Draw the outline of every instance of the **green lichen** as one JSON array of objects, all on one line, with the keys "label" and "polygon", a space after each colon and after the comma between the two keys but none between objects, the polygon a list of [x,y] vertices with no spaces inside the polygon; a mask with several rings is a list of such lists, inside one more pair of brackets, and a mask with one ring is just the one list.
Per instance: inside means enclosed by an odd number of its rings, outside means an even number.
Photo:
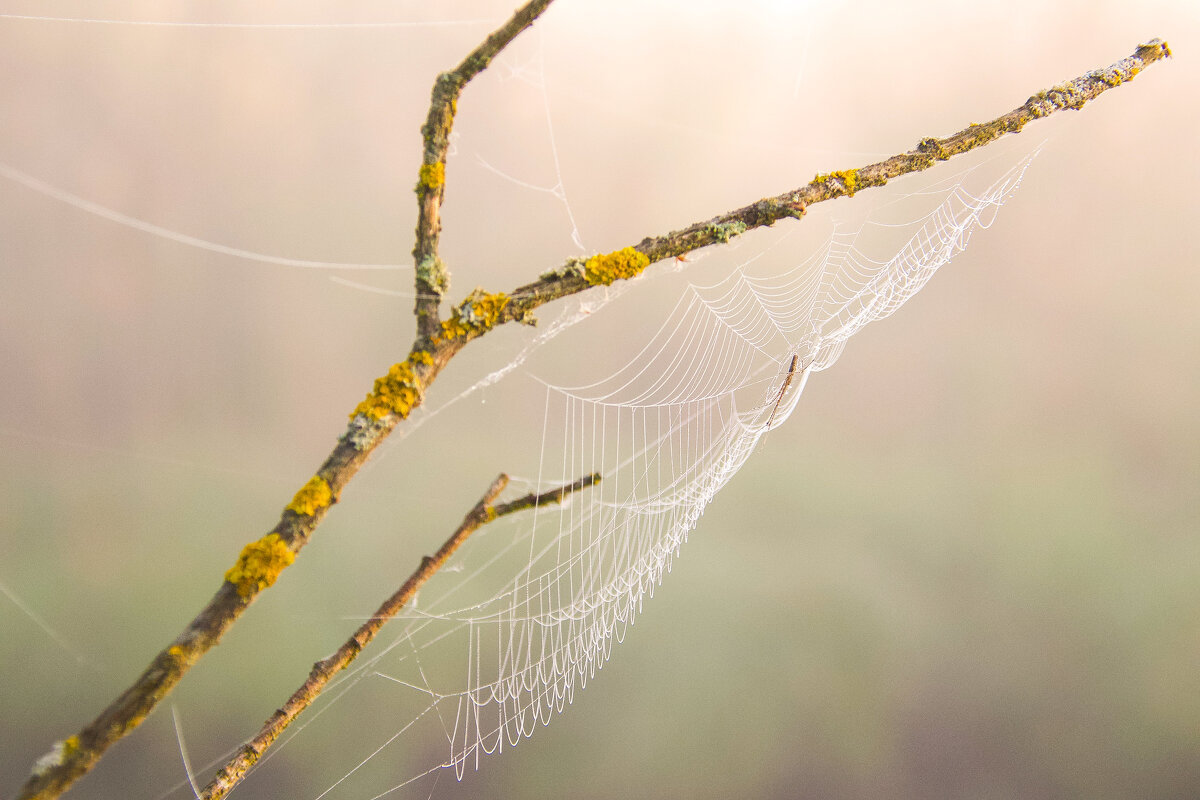
[{"label": "green lichen", "polygon": [[434,255],[427,255],[420,260],[416,266],[416,276],[417,280],[424,283],[432,291],[440,296],[446,292],[449,286],[449,273],[441,259]]},{"label": "green lichen", "polygon": [[269,533],[260,539],[245,546],[234,566],[225,573],[225,580],[236,587],[239,595],[244,598],[249,597],[273,584],[281,572],[294,561],[295,555],[287,545],[283,542],[278,533]]},{"label": "green lichen", "polygon": [[617,280],[633,278],[642,272],[651,262],[647,256],[630,246],[611,253],[594,255],[584,263],[584,278],[590,285],[610,285]]},{"label": "green lichen", "polygon": [[331,488],[326,480],[318,476],[314,476],[296,494],[291,502],[286,508],[299,515],[310,516],[315,514],[321,509],[328,507],[332,499],[332,493]]},{"label": "green lichen", "polygon": [[709,225],[707,229],[717,242],[726,243],[732,239],[743,234],[747,229],[747,225],[743,222],[739,220],[733,220],[727,222]]},{"label": "green lichen", "polygon": [[414,373],[410,362],[406,360],[391,366],[386,375],[376,379],[373,389],[351,414],[351,420],[361,414],[376,422],[392,414],[404,419],[420,401],[422,389],[420,380]]},{"label": "green lichen", "polygon": [[499,320],[500,315],[511,299],[504,293],[488,293],[477,287],[460,305],[453,309],[451,317],[441,323],[441,339],[447,341],[477,335],[495,326]]},{"label": "green lichen", "polygon": [[444,185],[445,181],[445,164],[441,162],[431,164],[423,164],[419,170],[419,179],[415,189],[418,195],[423,195],[430,191],[435,191]]},{"label": "green lichen", "polygon": [[35,763],[32,772],[34,776],[40,777],[61,766],[70,758],[79,751],[80,743],[78,735],[74,735],[64,740],[54,742],[49,752],[40,757]]},{"label": "green lichen", "polygon": [[585,278],[585,272],[587,259],[572,257],[567,260],[562,266],[546,271],[540,274],[539,278],[544,281],[552,281],[575,277]]}]

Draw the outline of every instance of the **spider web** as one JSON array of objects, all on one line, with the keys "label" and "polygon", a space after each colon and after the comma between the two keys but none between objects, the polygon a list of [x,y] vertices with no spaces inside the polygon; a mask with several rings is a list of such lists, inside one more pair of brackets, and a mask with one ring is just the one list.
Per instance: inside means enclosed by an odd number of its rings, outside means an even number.
[{"label": "spider web", "polygon": [[[706,507],[769,433],[789,420],[811,375],[835,364],[849,338],[868,323],[889,316],[927,283],[1016,190],[1031,158],[1024,159],[987,187],[972,173],[928,194],[938,201],[926,214],[891,227],[878,223],[834,232],[820,250],[799,260],[768,251],[741,260],[720,279],[686,286],[652,335],[602,378],[574,384],[535,357],[547,345],[561,346],[567,332],[587,328],[596,311],[634,286],[686,268],[678,264],[660,266],[638,281],[567,303],[562,315],[509,361],[456,396],[455,401],[504,379],[537,386],[543,423],[534,451],[535,477],[513,481],[519,491],[549,489],[596,471],[603,482],[556,508],[500,522],[479,533],[395,625],[404,630],[331,690],[298,731],[332,709],[374,701],[388,729],[380,743],[320,796],[380,796],[399,789],[423,793],[442,775],[462,776],[486,755],[516,745],[563,710],[601,669],[668,571]],[[560,167],[541,46],[530,57],[516,47],[495,65],[504,78],[531,90],[545,119],[551,178],[540,182],[488,152],[470,151],[486,174],[554,200],[572,246],[585,247]],[[101,206],[0,163],[0,175],[110,221],[218,254],[292,267],[386,269],[392,265],[311,261],[264,255],[180,233]],[[890,254],[879,258],[874,252],[889,235],[899,241]],[[403,762],[400,779],[386,777],[396,761]],[[392,291],[336,279],[364,291]],[[434,418],[440,408],[412,421],[418,425]],[[402,748],[416,757],[396,758]]]},{"label": "spider web", "polygon": [[[941,199],[929,212],[905,224],[868,223],[851,231],[835,230],[821,249],[781,270],[778,255],[744,261],[724,278],[705,285],[688,284],[654,333],[626,363],[598,380],[572,386],[534,370],[516,373],[541,387],[543,420],[537,478],[521,481],[523,488],[549,489],[595,470],[604,480],[559,508],[541,510],[530,520],[504,521],[499,531],[473,537],[448,574],[404,614],[403,632],[341,684],[345,691],[367,678],[392,688],[375,695],[377,706],[407,720],[372,753],[320,796],[361,796],[367,767],[403,742],[418,743],[433,761],[374,797],[402,789],[429,791],[427,782],[447,770],[460,779],[485,756],[518,744],[564,709],[605,664],[667,572],[710,501],[740,469],[764,438],[790,418],[810,377],[834,365],[851,336],[871,322],[890,316],[958,253],[1016,191],[1034,155],[1027,155],[984,189],[969,188],[980,176],[970,173],[923,196]],[[890,237],[900,242],[888,257],[875,257],[867,249]]]}]

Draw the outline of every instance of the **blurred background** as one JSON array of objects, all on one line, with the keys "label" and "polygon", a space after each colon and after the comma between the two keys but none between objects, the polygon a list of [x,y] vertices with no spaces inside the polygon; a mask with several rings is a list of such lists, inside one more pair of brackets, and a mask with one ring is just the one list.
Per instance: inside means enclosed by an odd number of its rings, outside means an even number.
[{"label": "blurred background", "polygon": [[[1195,237],[1200,15],[1193,2],[917,3],[561,0],[464,93],[449,167],[443,248],[457,299],[476,286],[509,289],[574,255],[612,250],[808,182],[814,173],[863,165],[1010,110],[1035,91],[1118,60],[1155,35],[1168,39],[1177,55],[1084,108],[1039,122],[998,148],[1012,162],[1042,144],[1021,190],[985,231],[896,316],[862,331],[713,504],[610,662],[551,726],[455,783],[452,772],[390,796],[585,797],[1195,798],[1200,792],[1200,271]],[[412,340],[410,271],[292,268],[204,250],[113,220],[114,214],[229,247],[307,261],[407,264],[422,124],[434,75],[456,63],[511,11],[512,0],[313,2],[89,3],[91,19],[247,24],[251,27],[146,26],[21,19],[10,15],[78,16],[76,4],[6,0],[0,22],[0,561],[0,796],[12,796],[51,742],[75,732],[119,693],[209,598],[243,543],[260,535],[327,453],[353,406]],[[170,697],[197,770],[253,733],[296,684],[442,540],[500,470],[527,471],[542,429],[542,388],[514,377],[453,405],[384,447],[287,573]],[[238,793],[247,798],[316,797],[381,743],[358,735],[373,706],[368,686],[313,723]],[[78,798],[189,796],[173,714],[165,705],[71,791]],[[699,266],[774,257],[782,270],[822,247],[833,227],[992,156],[991,152],[813,209],[806,220],[747,238]],[[636,353],[689,279],[689,271],[655,277],[641,306],[607,305],[604,353]],[[430,411],[512,357],[534,332],[514,326],[471,346],[429,393]],[[385,753],[375,788],[333,796],[372,797],[441,758],[434,742],[428,751]],[[543,371],[595,358],[575,342],[543,360]],[[111,211],[90,214],[61,192]]]}]

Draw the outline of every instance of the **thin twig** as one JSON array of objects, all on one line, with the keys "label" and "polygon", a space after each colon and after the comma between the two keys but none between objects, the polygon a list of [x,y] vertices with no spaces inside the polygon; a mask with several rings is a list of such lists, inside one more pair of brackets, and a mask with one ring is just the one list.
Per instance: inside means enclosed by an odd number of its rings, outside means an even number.
[{"label": "thin twig", "polygon": [[[314,477],[296,495],[270,533],[247,546],[209,603],[168,646],[161,651],[133,684],[78,733],[56,743],[36,764],[17,800],[54,799],[95,765],[108,748],[139,725],[185,674],[222,636],[302,549],[346,484],[400,419],[391,416],[364,432],[353,427],[344,435]],[[469,81],[489,65],[490,60],[538,17],[553,0],[533,0],[517,10],[509,21],[496,30],[454,70],[439,77],[434,88],[425,158],[434,153],[444,176],[444,160],[458,95]],[[421,199],[416,251],[436,256],[439,208],[442,194],[441,186]],[[437,300],[421,300],[432,288],[422,286],[420,260],[418,256],[417,313],[419,331],[430,322],[437,328]],[[447,348],[447,353],[422,372],[421,378],[429,383],[457,348]],[[428,171],[423,165],[420,180],[424,180]],[[420,322],[424,311],[428,323]],[[445,100],[439,111],[439,97]]]},{"label": "thin twig", "polygon": [[[770,226],[784,218],[801,218],[810,205],[844,196],[852,196],[863,189],[881,186],[899,176],[928,169],[936,163],[973,150],[1007,134],[1019,132],[1027,123],[1064,109],[1078,110],[1102,93],[1133,79],[1146,66],[1171,55],[1168,44],[1158,38],[1139,46],[1132,55],[1104,69],[1097,69],[1032,96],[1021,106],[989,122],[972,125],[946,138],[929,137],[921,140],[915,149],[863,167],[820,174],[800,188],[774,196],[664,235],[648,237],[630,248],[642,268],[660,260],[680,257],[700,248],[725,242],[755,228]],[[513,290],[498,322],[525,321],[534,309],[547,302],[586,290],[605,276],[588,270],[593,261],[572,260],[542,276],[541,280]]]},{"label": "thin twig", "polygon": [[[1145,66],[1171,55],[1167,44],[1157,39],[1142,45],[1129,57],[1033,96],[1020,107],[988,123],[971,126],[945,139],[924,138],[916,149],[856,170],[842,170],[820,175],[802,187],[667,234],[643,239],[639,244],[606,255],[571,260],[507,294],[471,294],[454,310],[451,319],[439,323],[437,305],[445,287],[445,272],[436,259],[442,185],[431,191],[433,183],[444,182],[444,158],[457,98],[465,84],[552,2],[535,0],[523,6],[452,72],[439,77],[426,127],[427,149],[418,187],[422,216],[417,235],[417,336],[407,359],[393,366],[351,416],[349,427],[314,477],[297,494],[271,533],[247,546],[210,602],[169,646],[160,652],[137,680],[80,733],[59,742],[39,760],[17,800],[53,799],[94,766],[108,747],[138,726],[191,668],[302,549],[350,479],[394,428],[423,402],[425,392],[453,356],[473,340],[508,321],[531,322],[533,311],[545,303],[620,279],[634,278],[651,263],[729,240],[753,228],[771,225],[783,218],[801,218],[809,205],[885,184],[889,179],[920,170],[1019,130],[1028,122],[1066,108],[1077,109],[1108,89],[1133,79]],[[448,102],[438,111],[439,86],[444,79]],[[435,258],[422,271],[423,254]]]},{"label": "thin twig", "polygon": [[203,800],[217,800],[224,797],[246,774],[290,724],[318,697],[335,675],[350,665],[390,619],[394,617],[476,529],[489,522],[515,512],[561,502],[569,494],[597,483],[601,479],[599,474],[588,475],[562,487],[538,494],[531,494],[504,504],[492,505],[509,482],[508,476],[501,473],[450,537],[434,555],[424,557],[417,569],[396,592],[383,603],[371,618],[361,625],[334,654],[314,664],[308,678],[272,716],[254,738],[244,744],[233,758],[221,768],[213,779],[198,796]]},{"label": "thin twig", "polygon": [[433,87],[429,112],[422,129],[424,144],[422,165],[419,172],[416,189],[418,200],[418,218],[414,251],[417,331],[419,337],[431,338],[439,331],[439,307],[442,296],[448,290],[449,275],[439,256],[438,250],[441,227],[440,208],[444,195],[446,158],[459,96],[467,83],[490,64],[491,60],[519,34],[533,23],[554,0],[531,0],[515,12],[510,20],[490,35],[453,70],[439,74]]}]

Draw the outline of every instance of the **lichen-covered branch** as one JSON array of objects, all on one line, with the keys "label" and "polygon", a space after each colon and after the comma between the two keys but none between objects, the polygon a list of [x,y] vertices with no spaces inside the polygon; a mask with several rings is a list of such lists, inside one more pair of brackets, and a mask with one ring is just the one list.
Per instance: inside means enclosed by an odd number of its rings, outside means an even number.
[{"label": "lichen-covered branch", "polygon": [[517,10],[507,22],[491,34],[454,69],[438,75],[433,87],[429,112],[422,129],[423,141],[423,158],[417,181],[418,217],[414,251],[416,301],[415,308],[418,335],[427,338],[436,334],[439,323],[439,308],[442,297],[449,288],[449,274],[439,256],[440,210],[444,195],[446,175],[446,158],[459,96],[468,82],[487,67],[495,56],[540,16],[553,0],[532,0]]},{"label": "lichen-covered branch", "polygon": [[394,617],[476,529],[496,519],[518,511],[562,502],[567,495],[591,486],[600,480],[600,475],[594,474],[583,477],[570,484],[539,494],[532,493],[507,503],[496,505],[495,500],[508,484],[508,475],[500,474],[456,530],[434,555],[424,557],[417,569],[396,592],[383,603],[371,618],[361,625],[334,654],[314,664],[307,679],[272,716],[254,738],[246,742],[200,794],[201,800],[219,800],[235,787],[279,736],[324,690],[333,677],[350,665],[390,619]]},{"label": "lichen-covered branch", "polygon": [[57,743],[36,765],[18,800],[57,797],[96,763],[108,747],[138,726],[184,675],[294,559],[349,482],[380,443],[423,402],[426,391],[450,360],[467,344],[507,321],[533,322],[533,311],[549,301],[639,275],[651,263],[731,240],[752,229],[803,216],[809,205],[862,191],[981,146],[1061,109],[1077,109],[1108,89],[1129,81],[1148,65],[1170,55],[1167,44],[1157,39],[1141,46],[1126,59],[1034,95],[1018,108],[987,123],[972,125],[946,138],[924,138],[915,149],[857,169],[822,173],[800,188],[609,253],[569,261],[509,293],[472,292],[442,321],[438,309],[449,279],[437,255],[447,147],[458,98],[464,86],[553,1],[531,0],[452,71],[438,76],[424,133],[425,150],[417,188],[419,203],[416,249],[417,336],[407,358],[391,367],[350,415],[349,425],[324,463],[287,506],[272,531],[245,546],[210,602],[124,693],[79,733]]},{"label": "lichen-covered branch", "polygon": [[56,743],[36,764],[17,800],[56,798],[96,764],[109,747],[137,727],[201,657],[216,644],[262,590],[269,587],[294,558],[350,480],[385,436],[422,401],[425,387],[461,347],[496,324],[505,296],[470,297],[453,312],[448,331],[438,317],[438,307],[448,279],[437,257],[440,204],[443,196],[445,161],[457,99],[465,85],[547,8],[553,0],[530,0],[450,72],[440,75],[435,83],[429,117],[424,127],[425,149],[417,187],[419,202],[416,249],[418,342],[408,360],[394,366],[352,414],[350,427],[321,467],[284,510],[279,522],[268,534],[246,546],[212,599],[179,636],[158,654],[138,679],[82,731]]},{"label": "lichen-covered branch", "polygon": [[528,318],[534,309],[548,302],[585,290],[605,280],[597,280],[590,266],[596,259],[618,257],[625,263],[637,262],[642,268],[660,260],[682,256],[697,249],[726,242],[750,230],[771,225],[785,218],[801,218],[810,205],[886,184],[890,179],[927,169],[937,163],[982,146],[1004,135],[1019,132],[1027,123],[1064,109],[1078,110],[1105,91],[1132,80],[1145,66],[1171,55],[1167,42],[1156,39],[1139,46],[1132,55],[1106,68],[1095,70],[1031,96],[1023,105],[989,122],[972,125],[946,138],[926,137],[912,150],[860,168],[819,174],[798,189],[759,201],[668,234],[652,236],[608,256],[569,260],[560,267],[543,274],[539,281],[514,289],[500,322]]}]

